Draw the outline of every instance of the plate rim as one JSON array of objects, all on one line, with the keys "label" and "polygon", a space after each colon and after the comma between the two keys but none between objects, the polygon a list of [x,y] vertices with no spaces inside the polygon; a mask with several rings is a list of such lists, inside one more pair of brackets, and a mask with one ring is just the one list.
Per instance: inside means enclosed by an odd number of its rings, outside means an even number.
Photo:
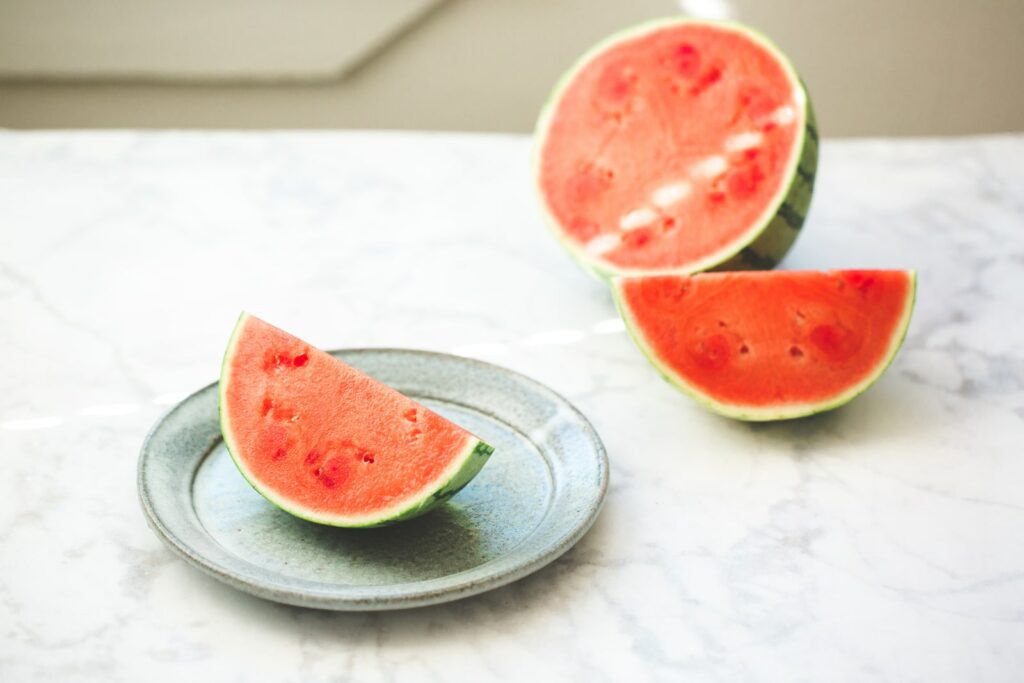
[{"label": "plate rim", "polygon": [[[606,448],[590,420],[569,400],[538,380],[495,363],[444,352],[402,347],[352,347],[326,350],[330,355],[393,354],[442,358],[447,362],[474,365],[487,371],[500,373],[527,384],[535,391],[545,394],[574,418],[591,445],[597,467],[598,483],[596,497],[585,516],[567,531],[528,555],[509,569],[450,587],[416,589],[400,595],[373,595],[373,587],[365,587],[366,594],[344,596],[328,591],[281,586],[258,577],[241,575],[198,552],[169,528],[154,509],[146,475],[152,440],[173,413],[198,396],[217,387],[219,380],[197,389],[163,412],[149,429],[142,443],[137,463],[137,495],[147,524],[166,547],[200,571],[236,589],[271,601],[315,609],[338,611],[386,611],[436,605],[474,596],[512,583],[545,567],[577,544],[593,525],[603,509],[608,493],[610,469]],[[217,437],[203,452],[190,476],[193,481],[201,465],[222,437]],[[502,559],[505,554],[475,567],[444,575],[440,578],[454,577]],[[404,584],[386,584],[386,586],[414,586],[417,581]],[[213,543],[217,543],[206,529],[202,530]],[[547,455],[542,455],[548,467],[552,466]],[[515,553],[516,544],[508,553]]]}]

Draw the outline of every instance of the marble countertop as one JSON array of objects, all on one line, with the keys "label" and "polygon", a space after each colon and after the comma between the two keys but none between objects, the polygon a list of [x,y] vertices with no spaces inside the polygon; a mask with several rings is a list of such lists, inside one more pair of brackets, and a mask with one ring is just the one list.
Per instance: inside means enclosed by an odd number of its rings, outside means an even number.
[{"label": "marble countertop", "polygon": [[[914,267],[920,274],[918,305],[905,348],[874,389],[840,411],[792,423],[744,424],[712,416],[662,381],[622,332],[606,290],[576,267],[545,230],[530,188],[526,137],[410,133],[5,133],[0,134],[0,677],[5,681],[215,680],[220,681],[613,680],[810,681],[1012,681],[1024,667],[1024,136],[939,140],[826,141],[810,221],[783,267]],[[607,444],[612,470],[607,506],[589,535],[560,561],[514,585],[450,605],[394,613],[334,614],[276,605],[235,591],[192,569],[164,548],[143,521],[135,490],[136,460],[142,437],[167,406],[216,377],[227,337],[242,307],[324,346],[411,346],[482,357],[530,375],[565,395],[589,416]]]}]

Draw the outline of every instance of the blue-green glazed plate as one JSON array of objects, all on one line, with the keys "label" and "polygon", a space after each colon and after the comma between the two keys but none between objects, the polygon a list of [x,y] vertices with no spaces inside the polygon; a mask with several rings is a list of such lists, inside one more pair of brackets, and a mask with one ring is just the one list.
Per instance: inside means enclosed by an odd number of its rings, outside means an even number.
[{"label": "blue-green glazed plate", "polygon": [[424,516],[389,527],[370,529],[344,529],[319,525],[296,518],[270,504],[244,481],[225,450],[219,430],[217,384],[205,387],[178,404],[155,425],[143,444],[138,469],[139,494],[147,521],[167,546],[195,567],[236,588],[273,601],[322,609],[354,611],[398,609],[437,604],[473,595],[510,583],[545,566],[573,546],[589,529],[601,509],[608,485],[608,463],[602,443],[587,419],[562,397],[531,379],[495,365],[451,355],[402,349],[358,349],[331,352],[337,357],[401,391],[478,435],[496,449],[489,462],[470,484],[446,504]]}]

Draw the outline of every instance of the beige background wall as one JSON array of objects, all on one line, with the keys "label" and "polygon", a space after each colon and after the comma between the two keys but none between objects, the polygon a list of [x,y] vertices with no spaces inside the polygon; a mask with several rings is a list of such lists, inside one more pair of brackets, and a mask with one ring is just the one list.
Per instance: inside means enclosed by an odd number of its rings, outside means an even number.
[{"label": "beige background wall", "polygon": [[760,27],[789,53],[807,81],[826,135],[927,135],[1024,130],[1024,0],[679,0],[291,0],[219,0],[215,9],[197,0],[47,0],[0,0],[0,127],[414,128],[528,132],[553,82],[581,51],[604,35],[642,19],[685,11],[705,16],[730,16]]}]

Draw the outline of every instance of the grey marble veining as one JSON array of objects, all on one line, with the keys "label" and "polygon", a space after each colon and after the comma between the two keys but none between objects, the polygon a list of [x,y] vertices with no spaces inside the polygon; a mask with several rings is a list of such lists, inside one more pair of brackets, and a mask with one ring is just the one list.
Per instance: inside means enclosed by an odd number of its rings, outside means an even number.
[{"label": "grey marble veining", "polygon": [[[631,681],[638,671],[659,680],[1014,681],[1024,666],[1024,136],[942,140],[825,142],[811,219],[783,267],[915,267],[921,275],[918,304],[906,346],[886,376],[864,396],[837,412],[789,423],[748,426],[710,415],[663,382],[622,334],[606,291],[576,268],[545,231],[529,187],[528,140],[521,137],[370,133],[0,133],[0,591],[0,676],[6,681],[138,681],[160,676],[201,680],[543,680],[551,676]],[[577,548],[543,571],[495,592],[443,606],[388,614],[330,614],[271,604],[224,587],[172,556],[146,527],[135,496],[135,457],[146,430],[170,402],[213,379],[236,313],[244,307],[325,347],[410,346],[478,356],[530,375],[565,395],[587,414],[608,446],[613,481],[603,515]]]}]

